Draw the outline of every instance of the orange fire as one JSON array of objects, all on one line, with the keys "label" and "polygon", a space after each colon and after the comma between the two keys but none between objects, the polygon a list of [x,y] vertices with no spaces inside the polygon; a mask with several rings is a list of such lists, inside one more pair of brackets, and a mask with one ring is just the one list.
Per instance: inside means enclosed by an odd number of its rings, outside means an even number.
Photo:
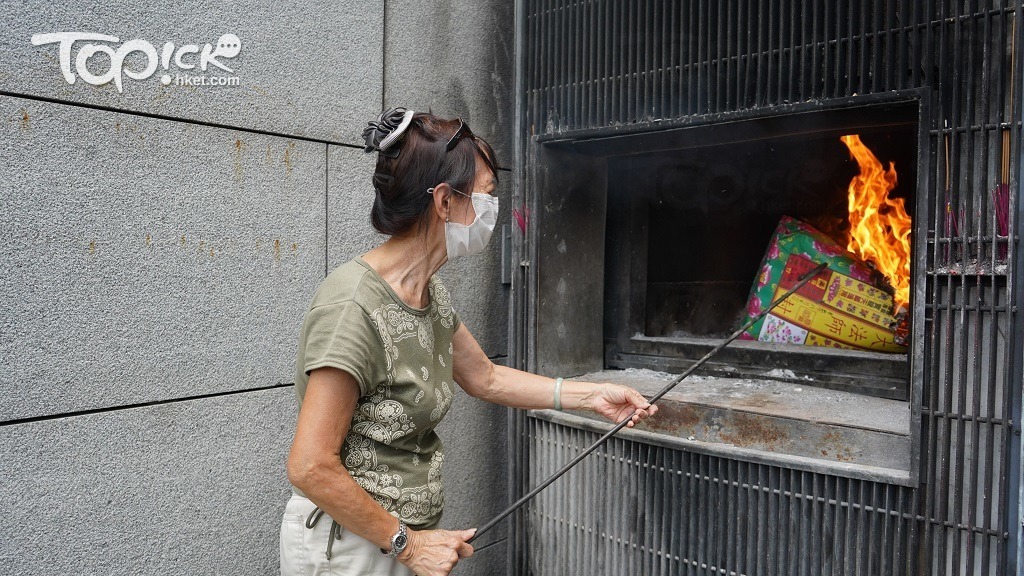
[{"label": "orange fire", "polygon": [[895,290],[894,302],[896,310],[908,304],[909,300],[911,219],[901,198],[889,198],[889,192],[896,186],[897,177],[893,162],[886,171],[877,158],[861,141],[857,134],[840,137],[860,167],[860,173],[850,181],[848,200],[851,229],[848,250],[865,261],[871,262],[889,281]]}]

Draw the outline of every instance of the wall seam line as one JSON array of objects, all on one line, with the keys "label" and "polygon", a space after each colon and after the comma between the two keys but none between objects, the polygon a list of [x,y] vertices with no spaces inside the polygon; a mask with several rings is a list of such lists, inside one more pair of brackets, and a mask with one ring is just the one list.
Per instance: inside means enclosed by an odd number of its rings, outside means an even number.
[{"label": "wall seam line", "polygon": [[157,400],[123,405],[89,409],[47,415],[27,417],[0,422],[0,428],[16,425],[33,423],[103,413],[114,412],[131,409],[215,398],[233,395],[292,387],[294,383],[289,382],[240,390],[234,390],[175,398]]},{"label": "wall seam line", "polygon": [[329,153],[330,145],[325,145],[325,187],[324,191],[325,195],[324,199],[325,213],[325,226],[324,231],[325,237],[324,249],[325,247],[324,262],[324,278],[329,272],[329,253],[330,249],[329,238],[329,228],[330,224],[329,211]]},{"label": "wall seam line", "polygon": [[122,109],[104,105],[64,100],[45,96],[27,94],[3,90],[0,90],[0,96],[4,96],[62,105],[84,108],[128,115],[190,124],[221,129],[292,139],[306,142],[319,143],[357,149],[362,149],[363,146],[318,138],[277,132],[255,128],[238,126],[142,111]]}]

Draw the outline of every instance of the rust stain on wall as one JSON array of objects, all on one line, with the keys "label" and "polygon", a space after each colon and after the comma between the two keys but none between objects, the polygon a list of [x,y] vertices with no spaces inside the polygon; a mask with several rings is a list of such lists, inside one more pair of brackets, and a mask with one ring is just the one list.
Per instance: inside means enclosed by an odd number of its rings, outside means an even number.
[{"label": "rust stain on wall", "polygon": [[823,435],[817,446],[823,457],[830,458],[845,462],[853,461],[856,457],[855,453],[844,439],[843,434],[837,430],[830,430]]},{"label": "rust stain on wall", "polygon": [[280,257],[280,241],[279,239],[275,239],[274,244],[274,259],[279,261]]},{"label": "rust stain on wall", "polygon": [[789,441],[790,437],[789,433],[786,429],[771,423],[767,418],[741,413],[734,413],[729,423],[723,427],[720,437],[726,441],[740,447],[756,447],[760,446],[769,451],[774,451],[779,445]]},{"label": "rust stain on wall", "polygon": [[242,152],[246,144],[240,139],[236,138],[234,145],[233,172],[234,179],[238,182],[242,182],[243,176]]},{"label": "rust stain on wall", "polygon": [[287,173],[291,173],[292,166],[295,147],[295,142],[290,142],[286,145],[282,162],[286,165]]},{"label": "rust stain on wall", "polygon": [[659,403],[659,412],[653,417],[642,421],[640,428],[648,430],[682,436],[693,435],[703,419],[702,411],[697,407],[693,405],[675,402]]},{"label": "rust stain on wall", "polygon": [[21,129],[28,130],[30,127],[30,117],[26,109],[22,107],[21,111],[22,115],[20,125]]}]

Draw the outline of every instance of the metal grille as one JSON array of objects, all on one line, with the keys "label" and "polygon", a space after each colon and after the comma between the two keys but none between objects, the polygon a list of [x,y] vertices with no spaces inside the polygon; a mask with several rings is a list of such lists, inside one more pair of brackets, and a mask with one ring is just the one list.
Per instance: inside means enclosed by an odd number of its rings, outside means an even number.
[{"label": "metal grille", "polygon": [[[529,573],[538,575],[601,574],[628,575],[727,574],[804,575],[839,574],[904,574],[912,516],[894,511],[910,507],[914,494],[910,489],[865,481],[846,479],[674,450],[615,438],[608,446],[571,471],[556,487],[538,496],[528,512],[531,519]],[[541,420],[530,420],[530,465],[541,478],[597,438],[596,434]]]},{"label": "metal grille", "polygon": [[[915,239],[916,250],[923,250],[927,290],[923,300],[926,333],[921,432],[921,487],[905,488],[752,464],[621,441],[559,483],[516,522],[516,533],[537,529],[533,536],[514,545],[518,574],[958,574],[1007,574],[1014,551],[1008,530],[1017,506],[1011,463],[1019,449],[1019,425],[1013,399],[1021,395],[1019,288],[1016,284],[1020,140],[1021,35],[1018,3],[929,1],[885,2],[785,0],[662,1],[524,0],[519,18],[521,126],[524,149],[537,145],[532,137],[585,135],[588,131],[631,124],[712,123],[730,114],[827,99],[918,88],[930,99],[929,160],[921,169],[918,201],[928,202],[928,237]],[[515,489],[523,490],[589,440],[587,433],[521,416],[511,425],[525,458],[513,469]],[[528,191],[520,189],[514,202],[532,204]]]}]

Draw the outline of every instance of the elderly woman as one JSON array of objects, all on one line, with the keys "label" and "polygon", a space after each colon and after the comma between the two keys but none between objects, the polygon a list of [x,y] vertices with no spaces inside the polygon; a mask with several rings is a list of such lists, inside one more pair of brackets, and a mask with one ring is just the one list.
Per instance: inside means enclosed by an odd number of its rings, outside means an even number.
[{"label": "elderly woman", "polygon": [[479,253],[487,244],[497,220],[495,152],[463,122],[394,108],[384,113],[365,130],[366,152],[378,154],[373,181],[376,195],[370,218],[375,229],[391,237],[377,247],[333,270],[319,287],[306,314],[300,336],[295,387],[300,407],[297,428],[286,468],[294,493],[286,506],[280,539],[282,575],[447,575],[459,559],[471,556],[473,529],[452,531],[437,529],[444,506],[442,475],[443,447],[435,429],[450,407],[456,384],[475,398],[517,408],[591,410],[617,422],[634,414],[629,426],[657,411],[639,392],[627,387],[547,378],[492,364],[454,310],[448,291],[434,274],[451,258]]}]

